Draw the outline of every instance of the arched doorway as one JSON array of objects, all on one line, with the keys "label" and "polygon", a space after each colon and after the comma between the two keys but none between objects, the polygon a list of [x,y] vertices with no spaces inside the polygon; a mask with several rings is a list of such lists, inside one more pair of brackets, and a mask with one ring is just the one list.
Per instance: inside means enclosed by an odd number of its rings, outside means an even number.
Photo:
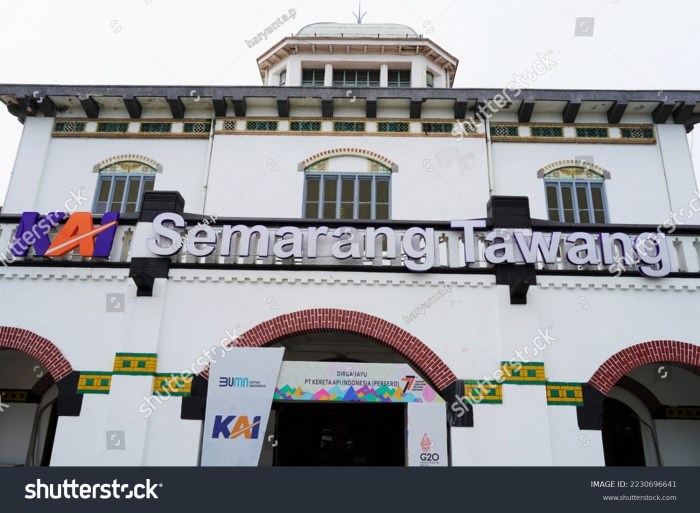
[{"label": "arched doorway", "polygon": [[[434,352],[414,336],[399,327],[380,318],[360,312],[335,309],[314,309],[283,315],[265,322],[246,332],[231,344],[236,347],[284,347],[284,358],[264,441],[259,465],[404,465],[408,463],[409,441],[418,431],[422,415],[428,416],[440,426],[442,440],[446,448],[447,425],[445,401],[440,397],[441,391],[456,381],[455,375]],[[382,383],[372,387],[367,382],[347,383],[338,387],[332,379],[326,388],[313,388],[317,380],[298,379],[300,371],[306,377],[346,375],[387,376],[387,381],[375,381],[370,383]],[[412,444],[414,457],[422,450],[432,457],[430,436],[421,430],[422,439]],[[440,464],[446,464],[446,450]]]},{"label": "arched doorway", "polygon": [[606,466],[659,466],[700,465],[700,348],[691,344],[673,341],[654,341],[632,346],[612,356],[596,371],[589,383],[605,395],[602,411],[602,434]]},{"label": "arched doorway", "polygon": [[0,466],[32,466],[49,465],[58,415],[58,387],[56,383],[72,372],[72,367],[62,354],[50,341],[28,330],[11,327],[0,327]]}]

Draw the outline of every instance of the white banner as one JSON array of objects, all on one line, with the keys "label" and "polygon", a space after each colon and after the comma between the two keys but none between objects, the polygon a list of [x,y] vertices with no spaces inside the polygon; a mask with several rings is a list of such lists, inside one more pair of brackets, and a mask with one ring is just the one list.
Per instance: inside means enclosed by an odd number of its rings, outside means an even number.
[{"label": "white banner", "polygon": [[282,401],[323,401],[389,403],[444,403],[443,398],[407,364],[392,364],[345,362],[285,362],[279,375],[274,399]]},{"label": "white banner", "polygon": [[427,404],[408,403],[407,408],[407,466],[448,466],[448,452],[446,418],[446,404],[435,403]]},{"label": "white banner", "polygon": [[201,461],[201,466],[257,466],[269,417],[272,402],[285,348],[232,348],[224,359],[212,364],[210,369]]}]

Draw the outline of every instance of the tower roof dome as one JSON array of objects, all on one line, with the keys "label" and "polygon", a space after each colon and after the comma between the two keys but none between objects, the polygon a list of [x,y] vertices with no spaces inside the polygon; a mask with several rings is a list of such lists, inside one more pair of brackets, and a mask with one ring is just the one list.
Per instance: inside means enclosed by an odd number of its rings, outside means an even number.
[{"label": "tower roof dome", "polygon": [[322,22],[308,25],[299,30],[296,37],[368,37],[391,38],[416,38],[420,37],[416,31],[406,25],[390,23],[372,24],[344,23]]}]

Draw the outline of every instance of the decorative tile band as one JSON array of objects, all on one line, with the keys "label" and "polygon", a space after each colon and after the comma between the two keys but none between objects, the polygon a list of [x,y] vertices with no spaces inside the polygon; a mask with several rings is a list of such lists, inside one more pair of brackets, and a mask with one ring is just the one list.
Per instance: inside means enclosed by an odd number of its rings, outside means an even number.
[{"label": "decorative tile band", "polygon": [[540,362],[517,363],[511,364],[512,363],[504,360],[501,364],[501,370],[504,376],[503,382],[509,384],[522,384],[526,385],[539,384],[545,384],[545,374],[544,363]]},{"label": "decorative tile band", "polygon": [[700,407],[696,406],[666,406],[664,414],[665,414],[662,418],[668,419],[681,420],[700,420]]},{"label": "decorative tile band", "polygon": [[159,118],[145,118],[138,120],[118,118],[101,118],[97,119],[83,118],[56,118],[54,122],[52,136],[57,137],[119,138],[208,138],[213,119],[191,119],[186,121],[177,119]]},{"label": "decorative tile band", "polygon": [[483,382],[475,380],[464,380],[464,399],[471,404],[502,404],[502,385],[497,383]]},{"label": "decorative tile band", "polygon": [[597,123],[575,124],[560,124],[532,122],[528,123],[513,123],[493,122],[490,126],[490,133],[492,142],[528,142],[551,143],[583,143],[612,144],[655,144],[656,140],[653,125],[649,124],[613,124]]},{"label": "decorative tile band", "polygon": [[547,405],[560,405],[583,406],[583,396],[581,383],[551,382],[546,383]]},{"label": "decorative tile band", "polygon": [[153,388],[153,394],[160,393],[175,396],[190,396],[192,381],[193,380],[192,376],[184,377],[180,374],[172,373],[157,373],[154,375]]},{"label": "decorative tile band", "polygon": [[157,360],[157,354],[153,353],[116,353],[113,374],[140,375],[154,375],[156,370]]},{"label": "decorative tile band", "polygon": [[233,117],[217,118],[215,134],[230,135],[265,135],[288,136],[306,136],[323,135],[343,137],[356,135],[379,137],[455,137],[484,138],[484,127],[476,128],[464,122],[462,131],[456,124],[455,120],[437,119],[387,118],[345,118],[299,117],[282,118],[276,117],[257,116],[253,118],[237,118]]},{"label": "decorative tile band", "polygon": [[81,371],[77,387],[77,393],[88,394],[86,393],[101,394],[109,394],[111,386],[112,373],[108,372],[90,371]]},{"label": "decorative tile band", "polygon": [[40,398],[38,395],[34,394],[31,390],[15,389],[4,389],[0,391],[0,400],[4,403],[35,403],[39,402]]}]

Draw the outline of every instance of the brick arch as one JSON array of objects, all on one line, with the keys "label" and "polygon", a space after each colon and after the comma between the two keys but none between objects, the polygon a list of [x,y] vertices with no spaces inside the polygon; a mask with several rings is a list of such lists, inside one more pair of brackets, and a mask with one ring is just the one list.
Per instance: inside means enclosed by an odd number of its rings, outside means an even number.
[{"label": "brick arch", "polygon": [[49,340],[31,331],[25,329],[14,327],[5,326],[0,328],[0,347],[15,349],[20,350],[34,358],[47,368],[48,372],[56,383],[73,371],[72,366],[56,346]]},{"label": "brick arch", "polygon": [[[382,344],[401,355],[435,387],[437,392],[456,381],[456,376],[438,356],[418,338],[396,325],[375,316],[356,311],[327,308],[304,310],[282,315],[261,323],[242,334],[230,344],[239,347],[263,347],[296,335],[319,332],[328,332],[347,333],[364,336]],[[201,375],[208,378],[208,367]]]},{"label": "brick arch", "polygon": [[685,364],[696,368],[700,367],[700,346],[682,342],[666,340],[657,340],[634,345],[620,351],[606,360],[591,377],[588,383],[606,395],[618,381],[629,372],[641,366],[654,363],[669,362]]},{"label": "brick arch", "polygon": [[398,172],[398,165],[394,162],[385,156],[375,152],[360,148],[336,148],[323,151],[313,155],[307,158],[298,165],[298,170],[303,171],[308,167],[320,161],[334,157],[347,156],[352,156],[364,158],[378,163],[389,168],[393,172]]}]

